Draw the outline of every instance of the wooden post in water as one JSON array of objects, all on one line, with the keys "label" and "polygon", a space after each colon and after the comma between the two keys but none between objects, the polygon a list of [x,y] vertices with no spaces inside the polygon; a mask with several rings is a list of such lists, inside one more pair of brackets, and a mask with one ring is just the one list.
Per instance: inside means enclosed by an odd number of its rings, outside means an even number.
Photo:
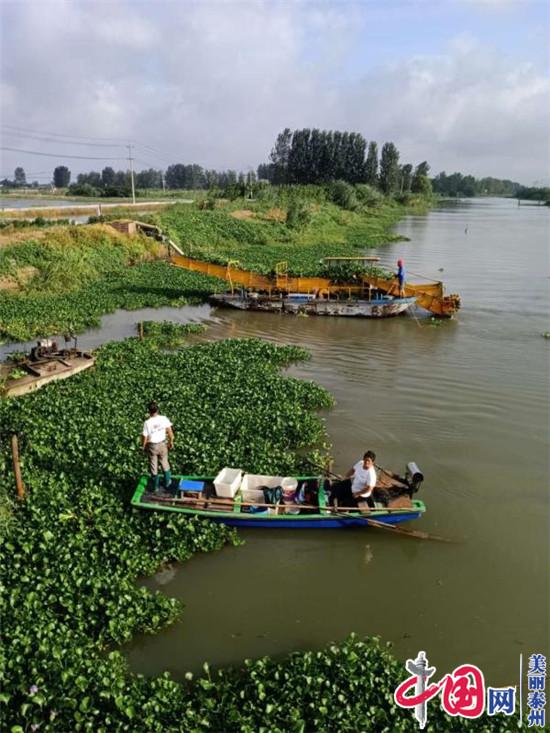
[{"label": "wooden post in water", "polygon": [[143,325],[143,321],[140,321],[139,324],[139,337],[140,341],[143,341],[144,335]]},{"label": "wooden post in water", "polygon": [[22,480],[19,456],[18,437],[14,434],[11,439],[11,444],[13,464],[15,478],[17,490],[17,495],[19,500],[25,500],[25,487]]}]

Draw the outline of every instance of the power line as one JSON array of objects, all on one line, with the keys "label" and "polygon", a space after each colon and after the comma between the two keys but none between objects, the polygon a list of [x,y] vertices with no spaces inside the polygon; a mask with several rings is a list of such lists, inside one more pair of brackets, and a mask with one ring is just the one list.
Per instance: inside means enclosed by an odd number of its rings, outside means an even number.
[{"label": "power line", "polygon": [[1,150],[36,155],[61,159],[67,158],[89,160],[98,160],[102,161],[111,160],[115,161],[126,160],[124,157],[98,157],[86,156],[70,155],[63,153],[46,153],[38,151],[33,151],[3,146],[0,149]]},{"label": "power line", "polygon": [[156,156],[162,161],[169,164],[169,165],[174,164],[166,157],[164,157],[165,154],[159,151],[152,147],[138,141],[137,144],[146,151],[148,151],[152,153]]},{"label": "power line", "polygon": [[105,138],[88,136],[68,135],[44,131],[34,130],[27,128],[18,127],[7,124],[2,124],[2,127],[13,130],[17,132],[21,132],[32,133],[42,135],[46,135],[51,137],[67,139],[68,138],[72,138],[80,140],[107,141],[112,141],[110,142],[118,141],[122,146],[127,142],[119,138]]},{"label": "power line", "polygon": [[[28,172],[26,171],[25,170],[26,176],[37,176],[50,175],[52,171],[50,171]],[[10,174],[6,175],[0,174],[0,177],[7,178]]]},{"label": "power line", "polygon": [[9,131],[2,131],[3,136],[35,140],[46,142],[56,142],[54,143],[64,142],[68,145],[74,145],[94,147],[110,147],[119,148],[124,146],[122,144],[108,143],[99,143],[62,140],[44,135],[29,133],[17,133]]},{"label": "power line", "polygon": [[[5,128],[5,134],[12,135],[26,136],[32,139],[39,139],[45,141],[55,141],[57,140],[76,145],[85,145],[101,147],[117,147],[122,146],[126,147],[128,143],[120,138],[102,138],[87,136],[66,135],[58,133],[54,133],[13,126],[8,124],[2,124],[0,127]],[[129,141],[152,153],[165,163],[172,164],[172,161],[168,158],[168,154],[138,140]],[[92,141],[97,142],[76,142],[81,140]],[[100,143],[101,140],[110,142]],[[117,140],[120,142],[112,142]]]},{"label": "power line", "polygon": [[140,162],[140,163],[149,167],[150,168],[154,169],[158,169],[158,166],[157,166],[149,161],[147,161],[140,157],[141,158],[135,158],[136,162]]}]

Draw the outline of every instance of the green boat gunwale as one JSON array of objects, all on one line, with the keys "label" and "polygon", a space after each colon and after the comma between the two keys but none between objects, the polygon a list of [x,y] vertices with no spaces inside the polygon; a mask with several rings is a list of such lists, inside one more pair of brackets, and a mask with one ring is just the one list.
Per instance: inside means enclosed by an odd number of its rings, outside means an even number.
[{"label": "green boat gunwale", "polygon": [[[241,498],[240,491],[236,494],[234,506],[226,511],[202,509],[198,508],[170,505],[168,499],[165,504],[151,503],[142,501],[142,497],[145,492],[149,479],[148,475],[143,475],[140,480],[131,500],[131,506],[148,509],[177,512],[193,516],[212,517],[228,516],[232,514],[238,514],[240,520],[258,520],[258,515],[254,513],[241,513]],[[325,493],[323,489],[319,493],[320,513],[312,513],[307,515],[308,520],[324,520],[336,514],[333,510],[327,507]],[[426,510],[425,504],[421,500],[413,499],[411,508],[403,508],[391,510],[392,515],[423,514]],[[348,516],[358,516],[375,519],[379,517],[388,516],[389,512],[385,509],[377,509],[370,512],[344,512]],[[284,513],[279,515],[269,515],[269,521],[275,523],[282,520],[303,521],[305,515]],[[180,479],[184,478],[189,480],[204,481],[213,480],[212,476],[190,475],[175,475],[173,479]],[[297,476],[297,480],[319,479],[319,476]]]}]

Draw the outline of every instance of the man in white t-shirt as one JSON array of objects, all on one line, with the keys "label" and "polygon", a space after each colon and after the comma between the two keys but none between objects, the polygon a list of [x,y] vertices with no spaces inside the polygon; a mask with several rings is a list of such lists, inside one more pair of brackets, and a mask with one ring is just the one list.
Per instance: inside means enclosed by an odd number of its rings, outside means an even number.
[{"label": "man in white t-shirt", "polygon": [[357,462],[347,473],[346,478],[352,478],[351,488],[352,494],[355,500],[368,499],[371,495],[376,485],[377,477],[374,465],[376,457],[372,451],[366,451],[362,460]]},{"label": "man in white t-shirt", "polygon": [[330,497],[330,504],[334,505],[335,501],[340,506],[345,507],[356,506],[358,502],[362,502],[366,501],[370,506],[374,506],[374,501],[372,495],[377,481],[377,477],[374,465],[376,457],[373,451],[366,451],[362,460],[358,461],[345,475],[344,479],[338,483],[333,485],[333,490]]},{"label": "man in white t-shirt", "polygon": [[168,451],[173,447],[174,437],[171,421],[167,417],[160,415],[157,403],[152,401],[149,405],[149,417],[144,423],[141,438],[142,449],[147,452],[149,459],[149,467],[154,491],[158,493],[160,485],[160,477],[158,473],[158,464],[160,460],[164,476],[165,489],[169,489],[172,481],[170,465],[168,459]]}]

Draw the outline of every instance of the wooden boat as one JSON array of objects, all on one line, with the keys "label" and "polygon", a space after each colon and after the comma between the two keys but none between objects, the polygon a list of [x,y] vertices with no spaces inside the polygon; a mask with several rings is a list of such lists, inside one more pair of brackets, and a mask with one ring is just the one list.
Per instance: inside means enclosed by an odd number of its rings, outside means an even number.
[{"label": "wooden boat", "polygon": [[[388,506],[376,503],[375,508],[339,507],[329,506],[324,477],[306,476],[295,477],[295,483],[317,497],[315,503],[308,504],[284,503],[271,504],[266,502],[260,490],[239,488],[233,497],[217,496],[214,477],[194,476],[176,476],[177,491],[158,495],[149,490],[149,476],[142,476],[131,501],[132,506],[150,510],[171,512],[200,517],[235,527],[326,529],[369,526],[369,520],[373,520],[373,526],[380,523],[393,525],[419,518],[427,510],[423,502],[403,495],[390,501]],[[383,488],[391,485],[405,487],[403,483],[382,478],[377,485]],[[271,483],[280,482],[282,477],[263,477],[259,480],[272,479]]]},{"label": "wooden boat", "polygon": [[41,358],[36,358],[32,360],[26,359],[13,363],[0,364],[0,393],[6,396],[12,397],[24,395],[32,392],[51,382],[67,378],[92,367],[95,363],[95,358],[92,354],[75,349],[52,352]]},{"label": "wooden boat", "polygon": [[337,316],[371,318],[385,318],[399,315],[405,312],[414,305],[416,301],[415,297],[400,298],[382,294],[378,294],[370,300],[348,298],[340,299],[315,297],[313,294],[291,293],[287,295],[271,295],[252,292],[246,293],[228,293],[212,295],[210,299],[212,304],[245,310],[285,313],[295,315]]}]

